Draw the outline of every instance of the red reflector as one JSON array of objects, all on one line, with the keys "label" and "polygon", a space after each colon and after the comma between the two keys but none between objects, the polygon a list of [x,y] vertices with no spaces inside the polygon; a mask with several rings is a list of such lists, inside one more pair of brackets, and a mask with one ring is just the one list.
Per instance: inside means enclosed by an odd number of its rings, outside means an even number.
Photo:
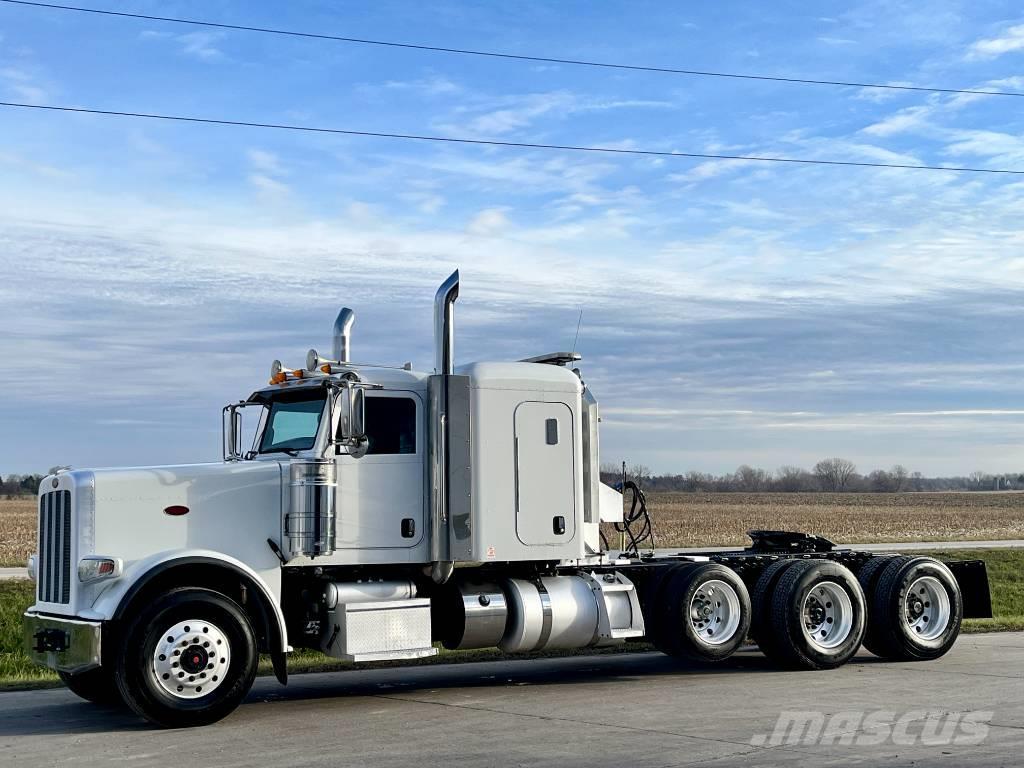
[{"label": "red reflector", "polygon": [[114,562],[108,560],[100,562],[97,572],[98,575],[103,575],[112,574],[114,571]]},{"label": "red reflector", "polygon": [[173,516],[179,516],[187,514],[190,510],[187,506],[179,505],[173,505],[167,507],[163,510],[165,514]]}]

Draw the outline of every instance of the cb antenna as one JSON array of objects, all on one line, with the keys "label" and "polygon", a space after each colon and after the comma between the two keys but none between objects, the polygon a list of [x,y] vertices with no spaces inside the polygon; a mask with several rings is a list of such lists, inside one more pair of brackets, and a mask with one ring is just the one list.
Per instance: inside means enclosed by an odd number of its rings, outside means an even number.
[{"label": "cb antenna", "polygon": [[571,354],[574,354],[578,341],[581,324],[583,313],[583,309],[581,306],[579,313],[577,328],[572,347]]}]

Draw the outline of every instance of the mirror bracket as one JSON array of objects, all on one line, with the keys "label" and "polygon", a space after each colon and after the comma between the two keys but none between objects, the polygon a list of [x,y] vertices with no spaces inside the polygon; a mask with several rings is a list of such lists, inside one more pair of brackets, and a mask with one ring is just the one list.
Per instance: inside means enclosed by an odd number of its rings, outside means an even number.
[{"label": "mirror bracket", "polygon": [[330,429],[325,447],[325,455],[337,454],[339,448],[346,447],[346,454],[359,459],[366,454],[369,446],[365,430],[365,389],[381,389],[382,385],[363,382],[353,373],[337,380],[332,380],[329,384],[329,421]]}]

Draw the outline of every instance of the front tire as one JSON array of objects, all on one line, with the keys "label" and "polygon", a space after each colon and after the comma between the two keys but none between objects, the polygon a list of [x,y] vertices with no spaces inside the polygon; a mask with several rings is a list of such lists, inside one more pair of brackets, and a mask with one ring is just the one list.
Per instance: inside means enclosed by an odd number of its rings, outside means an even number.
[{"label": "front tire", "polygon": [[58,676],[68,689],[81,698],[92,703],[104,706],[123,707],[124,702],[120,694],[114,678],[114,672],[110,667],[103,666],[81,673],[73,674],[65,672],[58,672]]},{"label": "front tire", "polygon": [[127,704],[138,714],[160,727],[186,727],[210,724],[228,715],[243,701],[255,678],[258,655],[253,629],[243,609],[225,596],[211,590],[185,587],[170,591],[156,598],[127,629],[123,636],[115,674],[119,691]]}]

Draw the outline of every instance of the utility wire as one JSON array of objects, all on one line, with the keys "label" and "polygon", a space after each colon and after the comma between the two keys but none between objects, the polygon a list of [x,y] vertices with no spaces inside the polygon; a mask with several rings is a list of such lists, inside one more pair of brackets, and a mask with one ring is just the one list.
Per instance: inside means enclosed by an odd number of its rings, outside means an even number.
[{"label": "utility wire", "polygon": [[213,22],[202,20],[152,15],[23,0],[0,0],[7,4],[116,17],[266,34],[441,53],[586,67],[718,78],[798,84],[864,88],[933,93],[1024,97],[1024,92],[919,86],[762,75],[676,68],[527,55],[340,36],[327,34],[244,25]]},{"label": "utility wire", "polygon": [[223,119],[153,113],[121,111],[54,105],[45,105],[0,101],[0,107],[67,113],[75,113],[226,126],[232,126],[415,141],[528,149],[555,150],[637,156],[649,156],[809,165],[921,170],[994,174],[1024,175],[1024,170],[975,167],[920,165],[857,161],[718,154],[605,147],[506,141],[334,128]]}]

